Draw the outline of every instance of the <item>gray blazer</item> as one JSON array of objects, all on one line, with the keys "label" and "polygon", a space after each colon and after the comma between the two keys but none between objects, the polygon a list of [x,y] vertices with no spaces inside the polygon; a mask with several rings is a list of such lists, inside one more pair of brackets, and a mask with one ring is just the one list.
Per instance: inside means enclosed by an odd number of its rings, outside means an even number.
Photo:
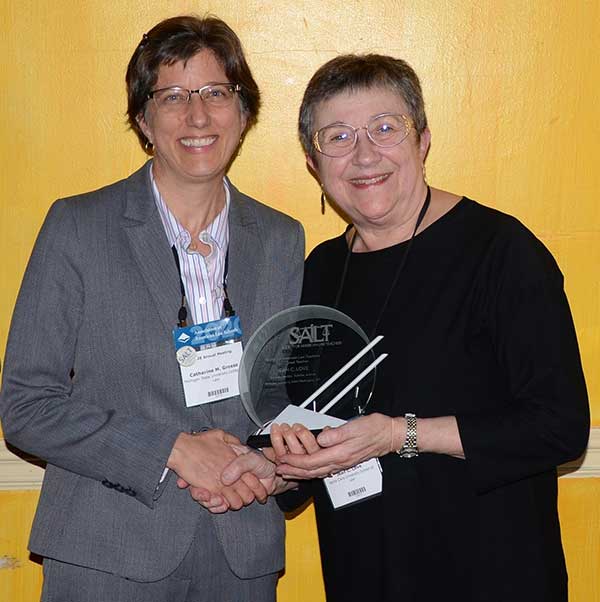
[{"label": "gray blazer", "polygon": [[[157,490],[157,484],[178,433],[217,426],[244,439],[253,428],[238,398],[187,409],[171,337],[181,300],[177,268],[153,200],[147,164],[128,178],[94,192],[57,201],[50,210],[34,248],[15,307],[7,349],[0,406],[5,436],[11,444],[48,462],[30,541],[30,550],[40,555],[145,581],[159,580],[178,567],[195,533],[216,533],[232,569],[241,578],[255,577],[282,569],[284,521],[273,500],[263,506],[255,503],[239,511],[213,516],[193,501],[186,490],[179,490],[172,476]],[[228,294],[240,319],[246,340],[265,319],[299,301],[304,255],[304,235],[300,223],[240,193],[231,186]]]}]

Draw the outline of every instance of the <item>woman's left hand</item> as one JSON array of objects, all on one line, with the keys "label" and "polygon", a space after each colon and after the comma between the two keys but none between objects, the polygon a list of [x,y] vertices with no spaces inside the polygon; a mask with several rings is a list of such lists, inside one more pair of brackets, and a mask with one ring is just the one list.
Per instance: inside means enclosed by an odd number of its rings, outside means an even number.
[{"label": "woman's left hand", "polygon": [[391,448],[392,426],[392,419],[388,416],[376,413],[352,420],[341,426],[336,428],[327,429],[320,433],[316,440],[322,449],[309,453],[288,453],[278,457],[279,463],[277,473],[287,479],[305,479],[325,477],[358,464],[372,458],[388,454]]}]

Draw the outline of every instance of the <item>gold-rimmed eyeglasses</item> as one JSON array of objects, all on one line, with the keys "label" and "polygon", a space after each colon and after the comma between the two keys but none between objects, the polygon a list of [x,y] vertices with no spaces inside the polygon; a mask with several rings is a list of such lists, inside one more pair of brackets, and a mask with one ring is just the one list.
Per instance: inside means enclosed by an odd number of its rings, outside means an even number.
[{"label": "gold-rimmed eyeglasses", "polygon": [[345,123],[336,123],[323,127],[316,131],[313,137],[313,144],[318,152],[329,157],[341,157],[350,153],[357,144],[359,130],[365,129],[369,140],[378,147],[393,147],[403,142],[408,136],[413,128],[412,119],[402,114],[383,113],[374,117],[365,125],[357,128]]},{"label": "gold-rimmed eyeglasses", "polygon": [[176,113],[186,109],[191,102],[192,94],[198,94],[204,104],[210,107],[220,108],[230,105],[235,95],[241,88],[239,84],[225,83],[213,83],[195,90],[191,90],[176,86],[158,89],[150,91],[148,95],[148,99],[152,99],[157,107],[160,111]]}]

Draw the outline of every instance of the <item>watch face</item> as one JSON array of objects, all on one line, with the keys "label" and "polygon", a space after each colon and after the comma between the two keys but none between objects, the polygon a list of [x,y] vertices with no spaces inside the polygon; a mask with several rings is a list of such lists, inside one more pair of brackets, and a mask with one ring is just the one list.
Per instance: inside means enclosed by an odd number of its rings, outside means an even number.
[{"label": "watch face", "polygon": [[417,448],[409,447],[405,447],[407,448],[402,448],[399,453],[402,458],[410,458],[417,457],[418,455],[418,450]]}]

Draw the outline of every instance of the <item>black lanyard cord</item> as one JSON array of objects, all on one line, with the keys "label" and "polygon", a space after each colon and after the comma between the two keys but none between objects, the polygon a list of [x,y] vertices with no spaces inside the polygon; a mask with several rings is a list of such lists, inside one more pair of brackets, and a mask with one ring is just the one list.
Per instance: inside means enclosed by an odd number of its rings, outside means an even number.
[{"label": "black lanyard cord", "polygon": [[229,246],[226,253],[224,270],[223,283],[224,298],[223,301],[223,311],[225,317],[230,317],[235,316],[235,312],[228,296],[227,285],[228,266],[229,256]]},{"label": "black lanyard cord", "polygon": [[178,312],[178,327],[182,328],[187,326],[187,316],[188,312],[185,292],[185,288],[183,283],[179,257],[175,245],[173,245],[172,250],[179,277],[180,284],[181,298],[181,306]]},{"label": "black lanyard cord", "polygon": [[334,304],[334,309],[338,309],[339,304],[346,278],[353,247],[357,233],[356,227],[354,231],[350,240],[348,244],[348,251],[347,251],[341,276]]},{"label": "black lanyard cord", "polygon": [[[375,335],[377,328],[390,301],[393,292],[396,286],[407,261],[416,233],[424,218],[430,204],[431,198],[431,191],[429,186],[427,186],[427,192],[425,200],[417,218],[415,226],[407,245],[406,250],[396,270],[384,302],[381,307],[379,314],[371,333],[371,339]],[[338,308],[347,275],[350,260],[354,243],[356,238],[357,230],[355,229],[349,244],[335,301],[334,308]]]},{"label": "black lanyard cord", "polygon": [[[184,284],[183,282],[179,256],[175,245],[172,245],[172,251],[179,276],[181,296],[181,306],[178,312],[178,327],[182,328],[187,326],[187,318],[188,314],[187,303]],[[230,317],[235,316],[235,312],[228,297],[227,288],[228,263],[229,255],[229,248],[227,248],[223,278],[223,290],[224,294],[223,305],[223,312],[225,317]]]}]

